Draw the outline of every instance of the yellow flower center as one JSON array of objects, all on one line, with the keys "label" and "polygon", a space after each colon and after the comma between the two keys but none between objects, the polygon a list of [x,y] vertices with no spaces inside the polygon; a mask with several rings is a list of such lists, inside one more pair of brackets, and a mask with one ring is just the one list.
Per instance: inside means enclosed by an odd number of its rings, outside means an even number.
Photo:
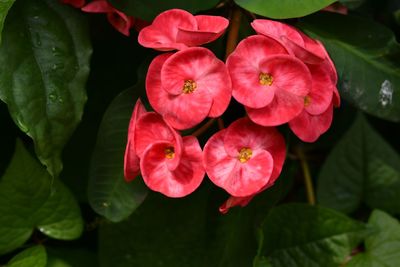
[{"label": "yellow flower center", "polygon": [[259,75],[259,82],[262,86],[263,85],[271,86],[273,82],[273,78],[271,74],[261,72]]},{"label": "yellow flower center", "polygon": [[190,80],[186,80],[185,79],[184,84],[182,89],[183,93],[188,94],[193,93],[197,87],[196,82],[192,80],[188,79]]},{"label": "yellow flower center", "polygon": [[238,158],[238,160],[242,163],[246,163],[252,156],[252,150],[249,148],[242,148],[239,153]]},{"label": "yellow flower center", "polygon": [[175,147],[167,147],[166,149],[165,147],[164,154],[165,152],[165,157],[168,159],[173,159],[175,155],[174,148]]},{"label": "yellow flower center", "polygon": [[311,97],[309,96],[305,96],[304,99],[304,106],[307,107],[311,104]]}]

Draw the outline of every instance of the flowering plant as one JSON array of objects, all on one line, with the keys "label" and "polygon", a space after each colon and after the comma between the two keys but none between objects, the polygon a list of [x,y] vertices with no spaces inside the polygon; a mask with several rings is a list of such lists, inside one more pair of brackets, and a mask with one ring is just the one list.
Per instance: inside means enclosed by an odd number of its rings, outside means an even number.
[{"label": "flowering plant", "polygon": [[0,122],[2,126],[0,161],[0,266],[163,266],[167,267],[184,266],[276,267],[281,266],[400,266],[400,226],[398,221],[400,186],[400,164],[398,136],[400,116],[399,5],[393,0],[376,3],[372,0],[349,1],[247,0],[168,0],[5,0],[0,5]]}]

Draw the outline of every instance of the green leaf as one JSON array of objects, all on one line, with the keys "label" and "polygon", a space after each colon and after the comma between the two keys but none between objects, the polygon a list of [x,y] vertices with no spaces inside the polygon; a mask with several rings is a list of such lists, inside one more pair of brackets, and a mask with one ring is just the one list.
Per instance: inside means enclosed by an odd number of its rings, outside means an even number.
[{"label": "green leaf", "polygon": [[129,121],[137,98],[142,89],[141,86],[137,86],[132,89],[123,92],[115,98],[106,111],[102,120],[100,127],[96,145],[91,164],[90,171],[88,194],[89,202],[93,209],[97,212],[113,222],[117,222],[126,218],[142,203],[146,196],[148,191],[140,176],[130,183],[125,182],[123,171],[124,167],[123,164]]},{"label": "green leaf", "polygon": [[83,222],[80,213],[79,207],[72,195],[68,190],[59,180],[52,178],[40,164],[28,153],[20,142],[17,142],[16,149],[13,158],[0,183],[0,222],[0,255],[13,250],[23,244],[30,236],[35,228],[48,236],[56,239],[69,240],[77,238],[81,235],[83,228]]},{"label": "green leaf", "polygon": [[84,247],[77,246],[72,248],[70,247],[46,247],[48,257],[47,262],[47,267],[84,267],[99,266],[97,259],[97,255],[93,252]]},{"label": "green leaf", "polygon": [[210,183],[205,181],[197,191],[183,199],[173,199],[151,192],[142,205],[126,221],[116,224],[103,224],[100,228],[99,250],[100,260],[103,267],[114,266],[131,266],[152,267],[156,266],[203,267],[213,266],[220,267],[230,266],[235,267],[251,266],[257,250],[257,242],[255,234],[256,227],[270,208],[289,191],[292,181],[293,167],[289,165],[273,187],[269,188],[251,201],[249,205],[243,208],[231,208],[228,214],[223,215],[218,212],[218,207],[227,197],[226,193],[221,196],[217,195],[221,191],[216,192],[210,189]]},{"label": "green leaf", "polygon": [[328,11],[323,14],[315,14],[304,19],[300,25],[308,33],[323,42],[330,54],[336,66],[340,80],[339,82],[341,96],[360,109],[368,113],[381,118],[393,121],[400,121],[400,46],[397,42],[393,33],[387,28],[382,25],[367,19],[346,15],[333,14]]},{"label": "green leaf", "polygon": [[183,9],[187,11],[192,13],[196,13],[200,11],[210,9],[217,5],[220,0],[213,0],[191,1],[171,0],[167,1],[151,0],[110,0],[110,2],[117,8],[127,14],[144,20],[151,21],[159,14],[164,11],[175,8]]},{"label": "green leaf", "polygon": [[365,252],[357,255],[345,266],[348,267],[398,267],[400,262],[400,225],[398,221],[383,211],[378,210],[374,210],[368,221],[368,225],[375,229],[376,231],[367,237],[365,241]]},{"label": "green leaf", "polygon": [[[289,266],[294,267],[298,266],[317,267],[321,266],[328,267],[339,266],[351,252],[354,247],[361,241],[365,233],[365,225],[349,218],[342,214],[330,209],[304,204],[285,204],[277,207],[271,210],[266,219],[262,227],[261,246],[259,253],[258,258],[267,257],[272,267],[285,267]],[[261,266],[265,266],[266,262]]]},{"label": "green leaf", "polygon": [[91,51],[87,26],[81,15],[76,11],[65,5],[53,0],[20,0],[11,8],[5,23],[3,33],[3,40],[0,50],[0,99],[7,103],[11,116],[20,129],[33,139],[37,156],[43,164],[47,166],[49,173],[54,176],[58,175],[63,167],[60,157],[63,147],[74,130],[81,118],[86,98],[85,85],[89,71],[89,62]]},{"label": "green leaf", "polygon": [[309,0],[305,1],[293,0],[267,0],[269,1],[261,0],[234,0],[238,5],[247,10],[256,14],[271,18],[277,19],[281,19],[294,18],[305,16],[322,9],[336,1],[337,0]]},{"label": "green leaf", "polygon": [[47,258],[46,251],[44,247],[40,245],[29,248],[27,249],[26,249],[15,256],[8,262],[7,267],[46,267],[47,262]]},{"label": "green leaf", "polygon": [[143,204],[136,210],[128,220],[117,224],[106,224],[101,226],[100,230],[99,251],[100,261],[103,267],[113,266],[117,267],[130,266],[152,267],[156,266],[165,267],[177,266],[182,267],[198,267],[205,258],[204,251],[206,238],[205,234],[206,228],[206,207],[209,194],[202,191],[196,191],[196,192],[182,199],[175,199],[169,198],[157,193],[150,193]]},{"label": "green leaf", "polygon": [[4,21],[7,15],[9,10],[13,4],[14,4],[15,0],[2,0],[0,3],[0,45],[1,43],[1,35],[3,28]]},{"label": "green leaf", "polygon": [[355,9],[361,6],[365,1],[366,0],[339,0],[339,2],[347,7],[347,8],[351,9]]},{"label": "green leaf", "polygon": [[400,203],[397,198],[400,194],[400,157],[375,130],[371,128],[366,120],[363,116],[359,115],[349,130],[335,146],[327,158],[321,170],[318,180],[318,185],[317,194],[319,203],[346,213],[350,213],[356,210],[360,205],[363,202],[372,208],[378,208],[389,211],[396,212],[400,212]]}]

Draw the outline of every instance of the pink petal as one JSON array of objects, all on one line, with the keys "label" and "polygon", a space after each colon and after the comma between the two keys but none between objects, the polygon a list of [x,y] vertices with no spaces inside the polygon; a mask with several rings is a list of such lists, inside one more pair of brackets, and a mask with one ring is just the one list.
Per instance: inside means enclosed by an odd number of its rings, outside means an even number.
[{"label": "pink petal", "polygon": [[331,79],[333,84],[336,85],[338,80],[337,73],[335,66],[332,60],[329,55],[324,46],[320,41],[316,40],[316,41],[319,45],[324,55],[326,63],[325,61],[323,64],[327,64],[329,66],[330,70]]},{"label": "pink petal", "polygon": [[169,126],[163,119],[159,114],[152,112],[148,112],[140,117],[137,122],[136,126],[135,141],[135,147],[137,155],[141,158],[143,157],[143,154],[147,147],[156,142],[161,141],[171,143],[175,148],[175,155],[174,159],[169,161],[169,168],[174,169],[179,163],[181,156],[181,150],[182,144],[181,138],[178,133]]},{"label": "pink petal", "polygon": [[311,73],[312,77],[312,85],[311,90],[308,96],[309,98],[309,105],[306,105],[305,108],[307,112],[313,115],[317,115],[322,113],[326,111],[326,110],[330,105],[332,101],[333,87],[330,75],[330,68],[327,68],[327,65],[323,64],[309,64],[308,67]]},{"label": "pink petal", "polygon": [[304,107],[304,97],[295,95],[285,91],[286,90],[277,90],[276,95],[273,101],[267,106],[263,108],[258,109],[254,109],[246,107],[245,108],[250,119],[254,122],[260,125],[265,126],[275,126],[283,124],[291,120],[295,117],[300,114]]},{"label": "pink petal", "polygon": [[305,64],[299,60],[289,55],[275,55],[266,58],[260,63],[260,67],[263,72],[271,74],[273,78],[273,86],[275,90],[284,90],[292,94],[300,96],[305,96],[310,92],[311,88],[311,74],[309,70]]},{"label": "pink petal", "polygon": [[254,30],[259,34],[263,35],[268,36],[276,40],[281,41],[281,36],[284,36],[290,40],[302,46],[304,45],[303,39],[298,31],[293,27],[289,25],[276,21],[269,20],[263,19],[255,19],[251,24]]},{"label": "pink petal", "polygon": [[254,151],[259,150],[265,150],[272,154],[274,164],[274,169],[271,178],[273,183],[280,174],[286,155],[286,147],[284,138],[274,127],[266,127],[260,126],[254,123],[248,118],[242,118],[234,122],[226,129],[226,133],[224,137],[224,147],[226,152],[233,157],[237,156],[238,152],[244,147],[250,148]]},{"label": "pink petal", "polygon": [[177,40],[179,43],[183,43],[189,46],[198,46],[204,44],[209,43],[219,38],[224,32],[229,25],[229,21],[225,18],[220,16],[199,15],[194,17],[197,22],[197,29],[186,29],[182,27],[179,28],[177,34]]},{"label": "pink petal", "polygon": [[294,42],[283,35],[281,38],[286,47],[287,47],[293,52],[295,56],[305,63],[312,64],[319,64],[324,61],[325,57],[324,53],[318,43],[314,40],[310,38],[302,33],[300,33],[303,38],[304,44],[304,46],[299,45],[298,43]]},{"label": "pink petal", "polygon": [[266,185],[270,180],[273,169],[273,160],[272,155],[268,152],[264,150],[257,150],[253,152],[252,156],[246,163],[241,163],[236,159],[239,163],[233,171],[228,177],[209,177],[215,184],[223,188],[232,196],[243,197],[252,195],[256,193]]},{"label": "pink petal", "polygon": [[104,13],[113,12],[114,10],[113,6],[109,4],[106,0],[95,0],[82,7],[81,9],[82,11],[90,13]]},{"label": "pink petal", "polygon": [[141,165],[143,180],[150,189],[160,192],[169,197],[183,197],[193,192],[202,182],[205,173],[202,164],[202,152],[198,141],[193,137],[184,137],[183,142],[183,147],[182,160],[176,169],[172,171],[168,169],[166,162],[168,159],[164,155],[165,148],[170,146],[170,143],[166,142],[157,142],[150,145],[143,154],[143,160],[141,161]]},{"label": "pink petal", "polygon": [[65,4],[69,4],[74,7],[76,8],[80,8],[84,6],[85,4],[85,0],[61,0],[61,2]]},{"label": "pink petal", "polygon": [[211,137],[206,144],[204,148],[204,164],[208,175],[211,181],[218,186],[224,189],[233,196],[248,196],[260,190],[270,179],[273,169],[273,159],[270,153],[264,150],[253,151],[251,158],[246,163],[241,163],[238,158],[238,155],[232,156],[227,154],[225,150],[224,143],[225,135],[227,130],[222,130]]},{"label": "pink petal", "polygon": [[[280,43],[272,38],[260,35],[254,35],[246,38],[241,41],[238,45],[235,50],[230,57],[234,55],[241,57],[243,61],[243,65],[251,65],[255,67],[255,68],[259,66],[260,61],[264,60],[265,57],[277,54],[288,54],[288,52],[284,46]],[[229,68],[229,57],[227,60],[228,69],[233,77],[235,73],[232,73]]]},{"label": "pink petal", "polygon": [[130,32],[130,30],[132,27],[134,23],[134,19],[117,10],[114,10],[114,12],[107,13],[107,18],[111,25],[118,31],[126,36],[129,36]]},{"label": "pink petal", "polygon": [[148,97],[150,103],[154,110],[161,114],[165,113],[165,99],[169,99],[169,94],[162,88],[161,79],[161,70],[164,63],[173,53],[164,53],[154,58],[149,66],[146,77],[145,88],[146,86],[146,93]]},{"label": "pink petal", "polygon": [[193,15],[186,11],[178,9],[172,9],[161,13],[156,17],[151,25],[146,27],[141,30],[138,37],[138,41],[142,46],[162,51],[167,51],[177,49],[183,49],[187,47],[187,45],[182,43],[177,42],[177,39],[176,39],[179,28],[191,29],[196,30],[197,28],[197,22]]},{"label": "pink petal", "polygon": [[233,53],[228,57],[227,62],[228,70],[231,76],[233,90],[232,94],[237,101],[249,107],[260,108],[265,106],[271,102],[274,96],[274,86],[261,85],[259,76],[263,69],[260,64],[267,58],[273,55],[280,54],[287,54],[286,50],[282,45],[270,38],[259,35],[255,36],[251,36],[241,41]]},{"label": "pink petal", "polygon": [[337,88],[335,86],[333,89],[333,101],[332,99],[334,107],[340,107],[341,101],[339,93]]},{"label": "pink petal", "polygon": [[165,91],[162,84],[160,72],[163,67],[164,63],[172,54],[163,54],[156,57],[150,64],[146,78],[146,90],[149,101],[153,108],[159,113],[164,116],[164,118],[170,125],[176,129],[187,129],[192,127],[201,122],[209,113],[212,103],[212,97],[208,90],[201,90],[201,86],[194,91],[193,93],[187,94],[172,95]]},{"label": "pink petal", "polygon": [[138,99],[135,105],[130,121],[128,131],[128,135],[127,146],[125,151],[124,160],[124,176],[126,181],[130,181],[134,179],[140,172],[140,164],[138,156],[137,156],[134,143],[135,139],[135,131],[137,119],[142,115],[147,112],[140,99]]},{"label": "pink petal", "polygon": [[230,196],[227,201],[226,201],[219,207],[219,211],[224,214],[226,214],[229,210],[232,207],[239,206],[243,207],[247,205],[253,199],[254,195],[250,196],[244,197],[238,197]]},{"label": "pink petal", "polygon": [[226,131],[226,129],[220,131],[215,134],[209,139],[204,147],[204,164],[207,174],[212,182],[214,178],[210,177],[229,177],[231,173],[235,170],[237,165],[241,163],[237,159],[232,157],[226,153],[224,145],[224,138]]},{"label": "pink petal", "polygon": [[274,86],[262,85],[259,80],[260,80],[259,76],[262,71],[259,66],[255,66],[251,64],[244,64],[242,56],[233,55],[228,58],[227,65],[231,74],[233,86],[232,96],[240,103],[247,106],[255,108],[259,108],[263,107],[267,105],[273,100],[274,96]]},{"label": "pink petal", "polygon": [[317,140],[319,136],[326,132],[329,128],[331,124],[333,115],[333,105],[331,104],[329,108],[323,113],[319,115],[310,115],[307,111],[303,111],[300,115],[289,122],[289,126],[298,138],[305,142],[313,142]]},{"label": "pink petal", "polygon": [[189,129],[197,125],[206,118],[210,111],[212,103],[212,98],[210,94],[206,91],[197,90],[199,91],[191,93],[190,95],[182,94],[178,96],[171,96],[166,100],[165,104],[167,111],[163,114],[164,118],[172,127],[176,129],[181,130]]}]

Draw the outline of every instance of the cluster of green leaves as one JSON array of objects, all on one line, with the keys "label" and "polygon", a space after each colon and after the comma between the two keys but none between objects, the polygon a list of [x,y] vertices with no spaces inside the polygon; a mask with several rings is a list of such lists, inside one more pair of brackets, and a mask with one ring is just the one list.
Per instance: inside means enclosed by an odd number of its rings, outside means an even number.
[{"label": "cluster of green leaves", "polygon": [[[126,14],[149,21],[165,9],[182,8],[194,13],[202,12],[224,14],[235,5],[255,14],[275,19],[298,18],[295,25],[324,43],[338,70],[340,91],[343,101],[341,109],[336,113],[332,129],[316,144],[305,146],[288,134],[290,152],[301,146],[308,157],[317,188],[318,206],[291,202],[305,202],[305,194],[301,179],[301,168],[296,159],[287,159],[282,175],[275,185],[258,196],[245,208],[232,208],[226,216],[218,213],[218,207],[228,196],[205,181],[198,191],[184,199],[170,199],[148,190],[139,177],[129,184],[123,179],[123,160],[128,124],[136,99],[144,95],[144,79],[149,60],[154,56],[151,51],[139,47],[134,39],[121,36],[97,16],[91,16],[91,28],[87,22],[88,16],[56,0],[0,0],[0,114],[2,129],[0,164],[0,263],[11,267],[126,266],[189,266],[288,267],[351,266],[396,267],[400,265],[400,225],[397,217],[400,213],[400,163],[398,133],[400,129],[400,46],[396,39],[400,31],[397,21],[400,8],[393,0],[381,1],[378,7],[373,0],[341,0],[351,11],[349,16],[316,12],[335,1],[262,0],[204,1],[108,0]],[[387,26],[370,19],[377,11],[391,14],[394,19],[383,21]],[[249,26],[249,18],[243,16],[240,32],[242,38],[254,33]],[[218,54],[224,50],[224,38],[209,46]],[[323,162],[313,159],[314,153],[325,158]],[[383,137],[383,129],[393,130]]]}]

